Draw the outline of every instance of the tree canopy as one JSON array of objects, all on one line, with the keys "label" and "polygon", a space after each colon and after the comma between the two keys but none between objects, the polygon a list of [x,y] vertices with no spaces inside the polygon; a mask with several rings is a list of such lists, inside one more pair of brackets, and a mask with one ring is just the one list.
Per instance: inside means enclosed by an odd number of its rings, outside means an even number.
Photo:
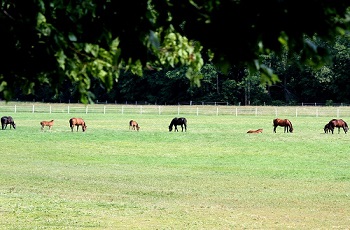
[{"label": "tree canopy", "polygon": [[1,97],[9,101],[19,87],[24,93],[33,94],[35,86],[47,84],[57,92],[68,82],[73,84],[80,96],[82,102],[87,103],[91,102],[95,96],[91,93],[91,82],[97,80],[108,92],[118,79],[121,72],[128,71],[141,76],[145,70],[161,70],[167,67],[187,67],[186,76],[192,84],[200,84],[201,75],[199,72],[206,62],[210,62],[225,71],[231,66],[248,66],[254,71],[259,71],[263,83],[275,82],[279,80],[272,70],[261,61],[261,55],[274,53],[278,55],[284,50],[301,53],[301,61],[318,65],[329,56],[327,47],[315,42],[314,37],[328,42],[340,35],[346,34],[349,29],[349,2],[341,0],[312,0],[301,2],[290,0],[276,0],[262,1],[242,0],[224,1],[200,0],[179,1],[173,0],[124,1],[100,0],[81,0],[77,1],[57,0],[48,1],[40,0],[1,0],[0,31],[2,35],[1,49],[0,88]]}]

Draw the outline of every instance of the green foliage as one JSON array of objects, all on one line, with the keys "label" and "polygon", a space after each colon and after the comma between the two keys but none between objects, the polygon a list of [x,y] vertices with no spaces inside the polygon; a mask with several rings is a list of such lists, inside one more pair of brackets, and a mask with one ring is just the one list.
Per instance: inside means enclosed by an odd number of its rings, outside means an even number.
[{"label": "green foliage", "polygon": [[[200,2],[186,1],[181,2],[152,0],[140,2],[126,1],[122,4],[116,1],[104,0],[99,1],[93,0],[71,1],[56,0],[50,1],[36,0],[20,1],[2,1],[0,8],[0,29],[3,43],[0,78],[0,94],[6,100],[12,99],[20,84],[22,93],[35,94],[35,88],[39,88],[44,83],[49,85],[54,92],[60,92],[69,80],[83,103],[92,103],[94,95],[91,89],[91,82],[98,81],[108,93],[118,79],[121,71],[127,70],[142,77],[145,70],[155,70],[184,67],[187,71],[186,75],[191,85],[200,85],[203,78],[200,71],[207,60],[213,62],[225,75],[232,66],[249,66],[253,70],[261,72],[261,83],[270,85],[278,82],[278,78],[271,67],[261,63],[260,55],[282,54],[285,47],[290,53],[303,51],[300,60],[311,65],[319,64],[329,56],[328,48],[317,41],[332,40],[338,35],[344,35],[349,27],[347,17],[349,4],[345,1],[321,1],[316,4],[306,3],[301,8],[299,3],[294,1],[260,1],[253,4],[249,1],[204,1]],[[302,22],[296,26],[294,22]]]}]

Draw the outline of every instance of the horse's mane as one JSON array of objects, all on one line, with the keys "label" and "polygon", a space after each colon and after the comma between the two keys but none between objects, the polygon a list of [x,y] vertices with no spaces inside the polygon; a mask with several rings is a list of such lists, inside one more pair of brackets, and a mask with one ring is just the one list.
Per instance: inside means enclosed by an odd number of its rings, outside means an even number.
[{"label": "horse's mane", "polygon": [[345,127],[348,127],[347,123],[343,120],[343,121],[345,125]]}]

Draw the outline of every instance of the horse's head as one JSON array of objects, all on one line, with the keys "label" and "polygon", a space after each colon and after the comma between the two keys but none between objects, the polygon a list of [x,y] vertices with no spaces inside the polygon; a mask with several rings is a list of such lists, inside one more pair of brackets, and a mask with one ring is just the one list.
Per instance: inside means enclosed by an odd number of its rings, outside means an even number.
[{"label": "horse's head", "polygon": [[16,129],[16,125],[13,121],[12,126],[15,130]]},{"label": "horse's head", "polygon": [[289,132],[292,133],[294,129],[292,128],[294,127],[290,126]]},{"label": "horse's head", "polygon": [[84,124],[83,126],[82,124],[82,128],[83,132],[85,132],[87,128],[88,127]]},{"label": "horse's head", "polygon": [[169,128],[169,132],[173,131],[172,130],[172,125],[170,125]]}]

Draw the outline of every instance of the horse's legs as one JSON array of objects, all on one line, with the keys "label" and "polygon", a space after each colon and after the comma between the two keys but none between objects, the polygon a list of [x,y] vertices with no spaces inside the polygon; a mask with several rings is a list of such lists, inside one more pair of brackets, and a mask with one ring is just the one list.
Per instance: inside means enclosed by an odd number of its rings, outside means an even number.
[{"label": "horse's legs", "polygon": [[177,125],[174,125],[175,129],[176,130],[173,130],[178,132],[178,130]]},{"label": "horse's legs", "polygon": [[274,126],[273,132],[276,133],[276,130],[277,126]]}]

